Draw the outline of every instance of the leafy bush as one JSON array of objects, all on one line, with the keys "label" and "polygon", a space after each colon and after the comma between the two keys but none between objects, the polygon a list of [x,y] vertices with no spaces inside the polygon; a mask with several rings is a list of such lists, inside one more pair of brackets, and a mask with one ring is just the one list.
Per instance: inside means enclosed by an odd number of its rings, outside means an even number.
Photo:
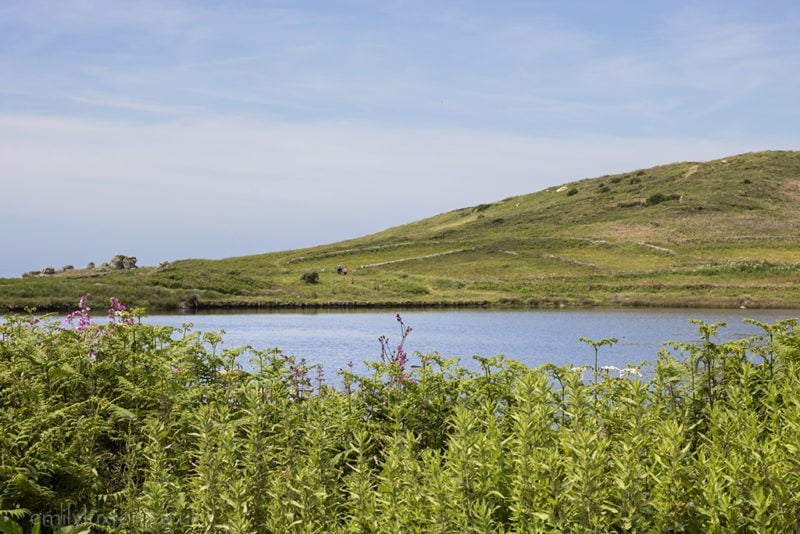
[{"label": "leafy bush", "polygon": [[302,274],[301,279],[308,284],[315,284],[319,283],[319,272],[315,270],[309,271]]},{"label": "leafy bush", "polygon": [[[476,358],[481,369],[474,372],[436,354],[407,354],[402,347],[411,330],[398,315],[399,337],[380,336],[380,356],[365,375],[340,370],[341,385],[326,385],[319,367],[272,350],[221,349],[222,334],[143,324],[118,302],[110,302],[108,323],[95,322],[85,299],[65,325],[40,317],[11,315],[0,324],[0,508],[4,526],[40,521],[45,532],[69,522],[99,531],[140,532],[439,531],[443,532],[572,531],[698,532],[713,531],[797,532],[800,503],[800,333],[794,320],[758,325],[763,335],[716,344],[718,325],[698,322],[699,343],[667,343],[645,378],[639,365],[623,371],[601,366],[600,348],[616,340],[589,341],[596,359],[590,380],[583,379],[585,368],[547,365],[532,369],[502,357]],[[252,364],[246,372],[239,362],[248,355]]]},{"label": "leafy bush", "polygon": [[573,186],[566,192],[567,196],[572,196],[578,193],[578,191],[577,187]]},{"label": "leafy bush", "polygon": [[676,194],[672,194],[666,195],[659,192],[647,197],[646,201],[646,205],[649,206],[655,205],[663,202],[680,199],[680,195]]}]

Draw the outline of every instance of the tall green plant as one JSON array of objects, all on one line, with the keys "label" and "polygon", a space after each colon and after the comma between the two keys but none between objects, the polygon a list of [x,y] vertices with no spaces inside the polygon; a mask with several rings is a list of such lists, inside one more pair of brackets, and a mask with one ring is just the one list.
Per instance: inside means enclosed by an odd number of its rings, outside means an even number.
[{"label": "tall green plant", "polygon": [[[401,347],[383,343],[384,358],[369,363],[366,375],[342,370],[340,387],[326,384],[313,365],[271,349],[221,349],[223,334],[145,325],[112,302],[107,323],[92,318],[86,298],[68,325],[26,316],[11,316],[0,324],[0,508],[0,530],[15,532],[83,530],[125,532],[383,532],[388,531],[443,532],[576,531],[605,532],[793,532],[800,529],[800,334],[794,321],[760,325],[763,335],[717,343],[718,324],[697,323],[700,343],[665,343],[651,374],[611,376],[596,369],[593,382],[585,383],[581,367],[545,365],[532,370],[501,356],[477,357],[478,371],[434,354],[399,354],[407,328],[401,321]],[[613,342],[585,340],[596,350]],[[252,356],[248,370],[239,362]]]}]

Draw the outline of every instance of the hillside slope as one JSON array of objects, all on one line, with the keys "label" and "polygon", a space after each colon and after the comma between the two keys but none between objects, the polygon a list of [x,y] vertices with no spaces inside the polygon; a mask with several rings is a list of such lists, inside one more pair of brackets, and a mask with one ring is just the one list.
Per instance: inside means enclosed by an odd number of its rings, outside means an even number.
[{"label": "hillside slope", "polygon": [[[0,306],[17,310],[29,305],[47,309],[63,309],[74,305],[80,295],[89,291],[99,300],[113,295],[151,310],[178,308],[328,306],[475,305],[545,306],[598,305],[798,307],[800,295],[800,151],[748,153],[708,162],[680,162],[621,174],[581,180],[529,194],[453,211],[352,240],[312,248],[217,260],[182,260],[163,267],[104,273],[82,270],[47,277],[0,280]],[[348,275],[335,274],[338,265],[349,267]]]}]

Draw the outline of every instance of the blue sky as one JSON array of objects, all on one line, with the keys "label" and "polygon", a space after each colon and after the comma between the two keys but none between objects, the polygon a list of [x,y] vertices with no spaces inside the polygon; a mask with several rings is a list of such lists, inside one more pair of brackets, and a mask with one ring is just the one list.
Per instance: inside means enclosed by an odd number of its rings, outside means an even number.
[{"label": "blue sky", "polygon": [[454,209],[539,190],[568,181],[685,160],[703,161],[755,150],[800,148],[800,8],[794,1],[718,2],[647,1],[218,1],[0,0],[0,179],[2,183],[0,278],[47,266],[108,261],[115,253],[137,256],[140,266],[184,258],[219,258],[311,246],[353,238]]}]

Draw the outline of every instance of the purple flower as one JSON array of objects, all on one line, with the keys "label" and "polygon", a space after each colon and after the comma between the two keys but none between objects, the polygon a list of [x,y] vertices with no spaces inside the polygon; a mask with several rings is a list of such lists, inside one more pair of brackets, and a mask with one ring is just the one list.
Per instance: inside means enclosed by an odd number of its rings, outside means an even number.
[{"label": "purple flower", "polygon": [[91,318],[90,314],[91,308],[86,304],[91,294],[87,293],[81,297],[79,301],[79,308],[68,314],[65,318],[64,323],[72,325],[75,320],[77,320],[76,330],[79,332],[83,332],[91,325]]},{"label": "purple flower", "polygon": [[[123,316],[122,312],[127,311],[127,307],[123,304],[115,297],[111,297],[109,301],[108,318],[112,321],[110,322],[115,322],[117,318]],[[134,324],[134,317],[125,317],[120,320],[124,324]]]}]

